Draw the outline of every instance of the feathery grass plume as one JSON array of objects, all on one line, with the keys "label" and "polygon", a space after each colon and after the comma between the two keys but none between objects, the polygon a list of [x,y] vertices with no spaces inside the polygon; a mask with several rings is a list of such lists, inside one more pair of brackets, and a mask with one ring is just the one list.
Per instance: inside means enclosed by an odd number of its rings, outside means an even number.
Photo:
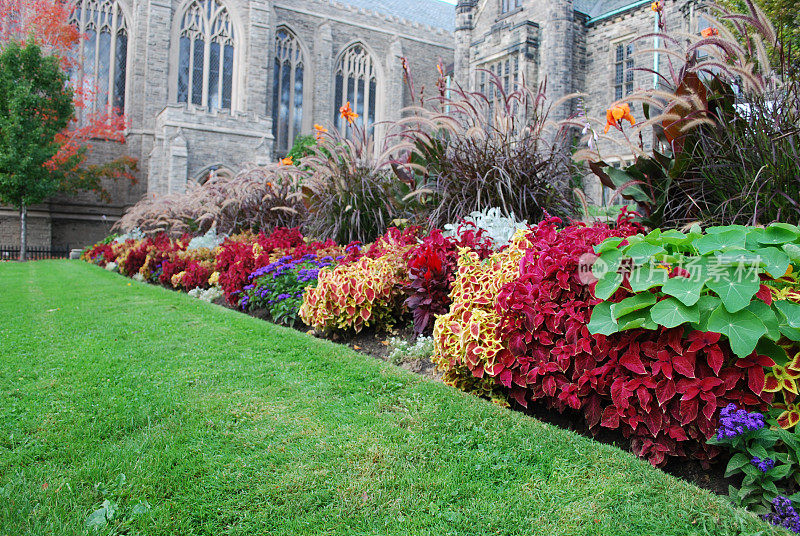
[{"label": "feathery grass plume", "polygon": [[307,171],[302,187],[303,201],[307,210],[302,225],[307,236],[330,238],[344,244],[354,241],[365,243],[372,242],[390,226],[414,223],[418,216],[419,201],[410,195],[412,187],[398,180],[392,172],[392,165],[399,165],[392,156],[393,147],[384,146],[381,152],[377,152],[373,128],[392,128],[392,125],[363,126],[354,120],[347,128],[347,135],[334,128],[319,134],[317,146],[311,147],[311,154],[300,160],[300,167]]},{"label": "feathery grass plume", "polygon": [[471,92],[457,86],[420,106],[404,109],[406,117],[397,123],[405,129],[396,147],[410,151],[407,167],[397,174],[408,184],[419,183],[417,191],[431,201],[430,225],[439,226],[455,221],[470,213],[496,207],[506,216],[513,215],[531,221],[538,221],[546,214],[567,216],[573,213],[569,183],[573,168],[569,155],[568,126],[548,122],[548,111],[562,102],[549,104],[545,99],[544,86],[535,91],[524,84],[512,89],[505,86],[497,75],[486,70],[489,81],[489,93]]},{"label": "feathery grass plume", "polygon": [[292,166],[280,166],[276,165],[260,166],[246,164],[242,171],[233,176],[213,174],[204,184],[188,183],[186,192],[162,195],[149,194],[126,212],[113,228],[123,231],[138,228],[149,235],[164,231],[173,236],[179,236],[187,232],[205,232],[214,227],[218,233],[232,234],[247,229],[267,231],[279,226],[296,227],[303,217],[304,209],[298,192],[302,171]]}]

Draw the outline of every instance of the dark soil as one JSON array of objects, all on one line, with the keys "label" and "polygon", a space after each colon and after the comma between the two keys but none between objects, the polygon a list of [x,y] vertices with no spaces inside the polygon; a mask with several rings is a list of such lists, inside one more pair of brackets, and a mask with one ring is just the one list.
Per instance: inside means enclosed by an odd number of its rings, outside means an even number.
[{"label": "dark soil", "polygon": [[[626,451],[631,452],[630,441],[616,430],[602,429],[596,434],[592,434],[581,414],[573,410],[568,410],[561,413],[541,403],[533,402],[526,409],[512,402],[512,410],[520,411],[539,420],[577,433],[603,443],[613,445]],[[393,336],[411,341],[414,337],[413,328],[409,326],[390,332],[368,329],[357,334],[353,333],[342,335],[336,334],[328,335],[299,324],[294,328],[319,338],[326,338],[334,342],[343,344],[358,352],[389,362],[391,349],[390,340]],[[699,461],[673,458],[669,458],[661,469],[674,476],[721,495],[727,495],[729,484],[738,485],[737,479],[724,477],[725,463],[720,460],[705,469]],[[428,358],[396,363],[393,364],[430,379],[439,380],[442,375]],[[249,313],[259,318],[269,320],[269,315],[262,311]]]}]

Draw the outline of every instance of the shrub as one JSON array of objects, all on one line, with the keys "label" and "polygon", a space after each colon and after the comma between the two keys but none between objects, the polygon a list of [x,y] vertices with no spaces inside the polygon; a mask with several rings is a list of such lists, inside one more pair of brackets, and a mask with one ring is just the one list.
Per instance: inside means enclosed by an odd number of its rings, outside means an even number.
[{"label": "shrub", "polygon": [[517,231],[528,228],[527,221],[517,221],[513,213],[509,216],[503,216],[499,208],[495,207],[481,211],[476,211],[463,218],[462,222],[458,224],[448,224],[444,226],[445,236],[458,236],[462,231],[465,226],[471,226],[482,233],[491,242],[493,249],[498,249],[508,244],[511,240]]},{"label": "shrub", "polygon": [[319,273],[317,285],[306,288],[299,314],[304,323],[315,328],[328,331],[347,330],[361,331],[365,327],[376,325],[383,328],[390,328],[399,314],[399,289],[403,281],[397,274],[402,271],[402,266],[392,263],[388,255],[374,259],[365,256],[351,264],[340,265],[330,270],[324,270]]},{"label": "shrub", "polygon": [[301,221],[304,209],[298,191],[301,171],[291,166],[270,165],[265,167],[248,165],[233,177],[214,174],[203,184],[189,184],[185,193],[147,196],[130,208],[113,228],[121,230],[138,229],[148,235],[165,232],[175,237],[187,232],[205,232],[212,228],[223,234],[231,234],[245,230],[270,231],[274,228],[295,226]]},{"label": "shrub", "polygon": [[[496,207],[506,218],[512,215],[531,221],[538,221],[548,213],[559,216],[568,216],[573,212],[569,183],[572,173],[566,128],[551,132],[546,127],[549,108],[545,103],[544,91],[536,92],[523,86],[508,92],[496,75],[487,71],[490,95],[453,88],[447,90],[452,97],[439,96],[429,108],[420,107],[407,110],[412,116],[401,123],[408,126],[401,148],[412,147],[411,161],[425,178],[424,185],[416,190],[419,195],[433,195],[434,200],[430,220],[433,226],[440,227],[448,223],[458,221],[467,214]],[[413,184],[410,170],[400,169],[398,175]]]},{"label": "shrub", "polygon": [[429,359],[433,355],[434,347],[433,337],[419,336],[412,343],[404,338],[392,337],[389,344],[391,349],[389,356],[389,360],[393,363],[398,365],[406,362],[423,359]]},{"label": "shrub", "polygon": [[[628,146],[644,128],[653,128],[660,142],[651,154],[643,153],[643,147],[628,147],[623,151],[639,155],[633,164],[621,170],[608,166],[594,150],[580,152],[575,159],[595,161],[592,169],[606,186],[616,189],[621,195],[638,203],[650,227],[684,226],[698,220],[706,225],[744,224],[751,225],[782,221],[799,223],[800,207],[796,202],[800,192],[796,172],[800,164],[800,82],[791,71],[790,58],[768,21],[752,2],[747,2],[748,15],[732,15],[722,11],[718,35],[703,37],[661,34],[662,41],[667,48],[670,78],[663,77],[659,88],[638,91],[628,97],[631,102],[641,102],[645,120],[624,136]],[[773,70],[766,52],[770,47],[785,61]],[[619,122],[609,121],[609,125],[622,129]],[[639,39],[652,39],[652,34]]]},{"label": "shrub", "polygon": [[255,271],[248,278],[251,282],[244,287],[244,293],[239,304],[243,310],[263,309],[267,311],[274,322],[293,326],[298,318],[297,313],[303,301],[304,288],[316,284],[319,270],[334,265],[335,261],[331,256],[319,258],[314,254],[308,254],[296,260],[290,254]]},{"label": "shrub", "polygon": [[434,316],[444,314],[448,311],[450,304],[449,296],[452,283],[455,278],[459,248],[469,248],[476,251],[481,258],[487,258],[491,251],[491,243],[485,236],[483,230],[475,231],[469,229],[462,232],[460,238],[444,236],[440,230],[434,229],[421,243],[407,253],[409,283],[404,289],[408,297],[404,303],[413,314],[415,332],[421,334],[432,328]]}]

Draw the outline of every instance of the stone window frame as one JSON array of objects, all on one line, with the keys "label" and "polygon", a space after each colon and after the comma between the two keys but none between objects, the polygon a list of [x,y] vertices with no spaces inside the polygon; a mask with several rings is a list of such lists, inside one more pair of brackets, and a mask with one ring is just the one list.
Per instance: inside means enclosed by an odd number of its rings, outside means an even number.
[{"label": "stone window frame", "polygon": [[[87,47],[91,42],[90,32],[94,30],[92,81],[86,89],[93,93],[99,86],[98,82],[100,37],[105,28],[109,33],[107,74],[108,90],[106,96],[105,111],[95,109],[98,103],[96,99],[87,104],[88,109],[76,110],[79,123],[84,123],[88,114],[95,113],[110,113],[116,110],[123,115],[129,102],[129,93],[131,75],[132,53],[134,40],[132,24],[131,8],[122,0],[78,0],[73,3],[76,7],[70,18],[70,22],[76,25],[81,35],[89,36],[89,39],[81,40],[76,50],[75,67],[68,73],[73,85],[77,89],[86,84],[84,63]],[[120,43],[120,35],[125,35],[125,71],[122,92],[118,92],[119,88],[117,48]],[[94,7],[94,17],[88,21],[86,15],[90,7]],[[101,31],[97,32],[98,22]]]},{"label": "stone window frame", "polygon": [[[172,22],[172,27],[169,60],[170,69],[169,76],[169,102],[173,103],[182,104],[192,109],[215,111],[223,111],[231,113],[243,110],[245,99],[241,89],[245,87],[244,74],[244,55],[247,44],[247,34],[244,30],[237,9],[227,0],[185,0],[175,12]],[[214,2],[220,5],[226,13],[231,27],[233,46],[233,63],[231,81],[231,99],[230,108],[223,108],[221,102],[219,108],[209,109],[208,104],[208,72],[210,48],[210,39],[215,35],[207,36],[204,54],[204,62],[202,87],[203,95],[200,105],[192,102],[191,94],[187,92],[187,100],[179,103],[178,86],[179,72],[181,68],[180,61],[180,42],[183,31],[183,20],[188,10],[195,4],[201,4],[208,1]],[[224,57],[220,53],[220,63]],[[190,72],[190,85],[192,80],[192,73]]]},{"label": "stone window frame", "polygon": [[210,179],[212,171],[218,176],[223,176],[231,178],[236,174],[234,170],[222,162],[217,162],[206,166],[196,173],[194,175],[193,180],[198,184],[203,185]]},{"label": "stone window frame", "polygon": [[522,0],[499,0],[499,15],[504,16],[520,11],[522,8]]},{"label": "stone window frame", "polygon": [[[270,56],[272,63],[270,71],[273,78],[268,85],[268,91],[272,92],[272,101],[267,103],[270,107],[270,116],[273,121],[274,152],[277,157],[281,157],[290,150],[297,136],[310,131],[312,119],[311,114],[312,108],[311,101],[313,97],[313,66],[311,62],[312,55],[299,35],[289,24],[282,22],[275,29],[272,52]],[[284,148],[279,146],[279,134],[278,130],[279,124],[279,116],[276,101],[279,97],[275,89],[275,83],[278,79],[279,74],[276,63],[278,59],[278,33],[283,30],[291,36],[299,54],[299,62],[295,61],[291,66],[291,73],[295,73],[296,63],[302,64],[303,70],[303,79],[301,113],[301,118],[298,132],[293,132],[293,107],[290,107],[290,111],[288,138],[288,147]],[[292,87],[290,102],[295,95]]]},{"label": "stone window frame", "polygon": [[[635,56],[636,54],[632,40],[635,38],[635,34],[631,33],[621,37],[615,38],[609,41],[610,45],[610,84],[612,95],[612,100],[617,101],[623,100],[635,90]],[[622,83],[617,83],[617,70],[620,65],[622,66]],[[623,56],[621,62],[619,59],[619,46],[623,47]]]},{"label": "stone window frame", "polygon": [[[503,53],[494,55],[490,59],[485,59],[475,67],[475,90],[485,95],[491,99],[492,98],[487,91],[494,88],[490,84],[490,77],[489,72],[495,73],[501,81],[506,94],[513,92],[522,81],[522,67],[523,63],[520,59],[520,52],[516,51],[504,51]],[[497,72],[494,71],[497,65]]]},{"label": "stone window frame", "polygon": [[362,126],[366,125],[369,130],[383,120],[383,111],[385,91],[384,86],[384,73],[378,56],[364,40],[356,39],[343,46],[333,62],[332,81],[334,126],[344,135],[348,135],[349,128],[340,128],[345,126],[338,111],[348,100],[349,91],[345,91],[346,81],[342,88],[341,95],[337,103],[337,78],[340,69],[340,65],[350,51],[357,47],[361,47],[371,61],[372,67],[372,75],[375,79],[375,104],[374,115],[372,123],[367,122],[357,108],[357,104],[351,101],[352,108],[361,116],[355,121]]}]

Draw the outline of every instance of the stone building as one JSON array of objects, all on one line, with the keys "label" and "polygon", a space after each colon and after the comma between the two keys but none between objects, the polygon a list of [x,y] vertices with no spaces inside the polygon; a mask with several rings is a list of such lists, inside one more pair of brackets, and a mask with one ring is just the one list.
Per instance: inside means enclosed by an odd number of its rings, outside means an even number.
[{"label": "stone building", "polygon": [[[398,118],[401,109],[413,101],[404,81],[400,57],[407,58],[417,85],[435,86],[437,62],[452,63],[454,5],[436,0],[131,0],[78,0],[73,20],[88,38],[78,52],[82,69],[74,74],[75,82],[99,89],[94,107],[123,109],[129,121],[125,144],[94,142],[93,159],[104,160],[127,154],[139,159],[138,183],[116,182],[108,187],[114,202],[101,204],[93,194],[57,198],[29,211],[29,245],[80,247],[104,237],[124,210],[147,194],[182,192],[190,181],[203,181],[213,169],[217,173],[235,173],[244,162],[266,163],[282,156],[291,146],[296,135],[313,133],[313,124],[335,125],[339,107],[348,101],[368,124]],[[17,211],[0,207],[0,246],[19,244],[19,227]]]},{"label": "stone building", "polygon": [[[579,91],[588,95],[583,104],[593,116],[600,116],[608,106],[638,88],[654,86],[653,75],[635,69],[644,66],[666,71],[665,57],[653,53],[653,40],[631,42],[634,37],[652,32],[657,21],[648,0],[459,0],[456,6],[437,0],[276,0],[80,0],[75,22],[90,37],[83,49],[84,76],[106,90],[98,105],[123,107],[130,121],[126,145],[96,143],[95,158],[108,158],[125,152],[139,159],[140,168],[138,184],[114,184],[112,205],[100,205],[92,195],[56,199],[30,213],[31,244],[81,246],[105,235],[124,209],[148,193],[181,192],[190,181],[203,181],[210,171],[233,174],[242,162],[270,162],[286,152],[297,134],[311,133],[314,122],[335,126],[338,107],[349,99],[361,117],[371,123],[394,119],[411,99],[403,80],[400,57],[407,57],[418,85],[434,86],[438,61],[453,65],[455,82],[475,90],[487,89],[487,72],[495,73],[508,88],[521,81],[534,86],[546,79],[549,99]],[[701,16],[701,0],[665,0],[670,31],[698,32],[708,25]],[[0,245],[18,242],[16,213],[0,209]],[[596,185],[589,197],[602,203],[603,193]],[[562,117],[574,111],[567,107],[556,112]]]}]

